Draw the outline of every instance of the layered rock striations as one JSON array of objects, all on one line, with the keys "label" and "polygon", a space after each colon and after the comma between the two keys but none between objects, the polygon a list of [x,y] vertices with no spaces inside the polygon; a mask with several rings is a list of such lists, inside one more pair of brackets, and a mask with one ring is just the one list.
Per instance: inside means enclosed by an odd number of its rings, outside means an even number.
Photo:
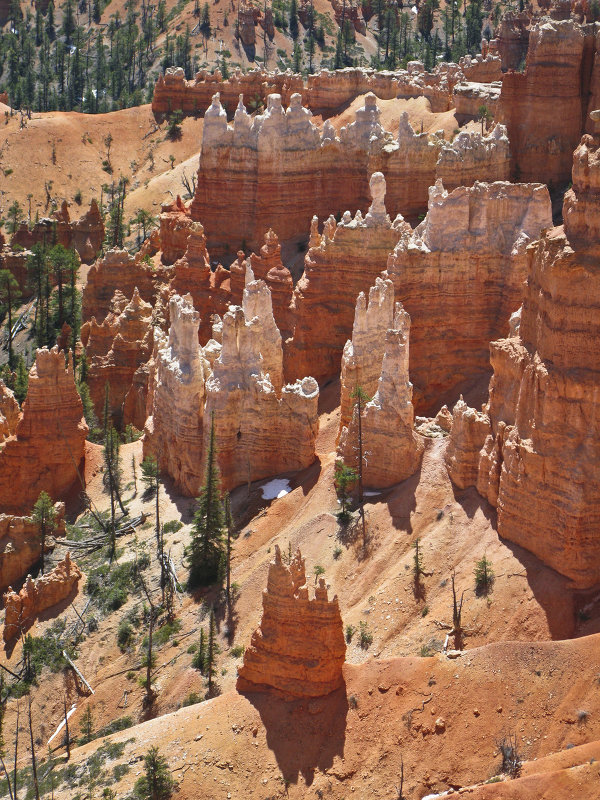
[{"label": "layered rock striations", "polygon": [[365,218],[359,210],[353,218],[347,211],[338,225],[332,216],[325,222],[322,235],[318,233],[317,220],[313,220],[309,250],[305,258],[304,273],[295,288],[292,303],[294,318],[293,337],[286,342],[285,355],[285,376],[290,380],[309,374],[321,382],[339,373],[344,345],[351,335],[355,313],[356,299],[361,292],[367,292],[385,268],[389,254],[403,233],[409,234],[411,227],[399,216],[391,223],[384,204],[386,183],[381,173],[375,173],[371,179],[372,203]]},{"label": "layered rock striations", "polygon": [[183,297],[176,295],[170,299],[170,326],[168,338],[159,329],[155,329],[155,349],[149,381],[148,417],[144,430],[143,452],[145,456],[151,454],[155,456],[162,471],[173,479],[177,488],[185,495],[196,495],[201,485],[204,470],[202,426],[205,398],[205,380],[208,367],[198,343],[199,316],[193,307],[191,295]]},{"label": "layered rock striations", "polygon": [[10,586],[4,597],[5,613],[3,636],[5,642],[10,642],[21,634],[44,611],[60,603],[70,596],[83,574],[67,553],[64,560],[58,563],[52,571],[34,580],[29,575],[24,585],[18,593],[13,591]]},{"label": "layered rock striations", "polygon": [[112,249],[107,251],[101,259],[91,266],[83,292],[82,301],[82,315],[84,320],[89,320],[93,317],[103,320],[110,311],[111,302],[116,288],[120,290],[125,297],[131,297],[136,288],[140,296],[146,302],[155,303],[163,285],[172,278],[172,267],[163,268],[144,259],[143,247],[135,256],[131,256],[126,249]]},{"label": "layered rock striations", "polygon": [[594,25],[580,25],[572,20],[554,21],[546,18],[535,22],[530,28],[525,72],[507,72],[504,76],[496,119],[507,126],[511,146],[513,177],[526,181],[541,181],[555,185],[569,182],[573,152],[583,132],[591,129],[587,117],[588,111],[600,105],[600,66],[598,62],[599,38]]},{"label": "layered rock striations", "polygon": [[471,186],[485,174],[487,182],[510,181],[510,148],[506,128],[501,125],[495,125],[488,136],[463,131],[457,135],[451,143],[443,144],[436,165],[436,178],[441,180],[446,190],[451,191],[460,186]]},{"label": "layered rock striations", "polygon": [[[338,449],[338,454],[348,466],[357,468],[360,452],[358,448],[359,438],[359,422],[362,441],[363,463],[362,473],[364,486],[375,488],[386,488],[406,479],[418,469],[424,447],[423,441],[414,431],[414,410],[412,402],[412,385],[409,379],[409,342],[410,318],[399,302],[394,309],[393,326],[385,332],[383,359],[379,361],[380,373],[375,394],[360,410],[359,420],[359,404],[355,402],[351,420],[347,427],[342,428]],[[356,387],[346,385],[341,389],[344,395]],[[360,315],[360,305],[356,314]]]},{"label": "layered rock striations", "polygon": [[400,300],[412,319],[410,375],[415,388],[415,404],[419,410],[432,411],[444,399],[444,395],[460,386],[468,386],[489,371],[489,342],[506,332],[510,315],[521,303],[523,282],[527,273],[526,245],[538,237],[542,230],[551,225],[550,199],[546,187],[538,184],[478,183],[469,188],[459,187],[449,194],[439,181],[430,190],[429,209],[425,220],[413,231],[405,231],[388,260],[387,276],[393,281],[396,299]]},{"label": "layered rock striations", "polygon": [[[30,517],[5,514],[0,514],[0,589],[5,589],[10,586],[16,584],[25,577],[27,573],[40,559],[40,532],[38,524]],[[57,502],[54,506],[56,522],[53,533],[54,537],[65,535],[65,503]]]},{"label": "layered rock striations", "polygon": [[288,567],[283,563],[279,546],[275,545],[275,558],[269,566],[267,587],[263,594],[263,613],[260,626],[253,634],[250,645],[245,651],[243,664],[238,671],[237,689],[241,692],[270,691],[289,699],[326,696],[344,685],[342,670],[346,650],[341,616],[337,596],[329,601],[324,579],[319,579],[314,598],[310,599],[306,580],[304,560],[298,550]]},{"label": "layered rock striations", "polygon": [[174,296],[170,302],[171,326],[168,339],[157,330],[155,351],[150,371],[149,414],[145,429],[144,454],[153,453],[184,494],[196,495],[203,479],[204,458],[213,420],[223,487],[227,489],[283,472],[303,469],[314,461],[316,436],[318,431],[318,383],[309,377],[284,386],[282,342],[273,314],[270,291],[263,280],[255,280],[248,265],[242,307],[234,306],[214,325],[212,338],[203,349],[198,344],[199,316],[193,308],[191,297]]},{"label": "layered rock striations", "polygon": [[274,320],[269,289],[263,281],[249,281],[244,292],[243,308],[233,306],[223,319],[221,352],[213,365],[213,373],[206,382],[205,443],[210,435],[209,420],[214,418],[217,452],[224,487],[228,488],[288,471],[296,471],[310,466],[315,459],[315,444],[318,431],[318,384],[314,378],[308,376],[283,386],[283,355],[280,335]]},{"label": "layered rock striations", "polygon": [[30,230],[26,222],[21,223],[11,238],[11,246],[17,245],[29,249],[39,243],[47,245],[60,244],[67,248],[72,248],[79,254],[81,261],[88,264],[93,262],[101,248],[105,232],[103,220],[96,200],[93,199],[87,212],[78,219],[71,221],[67,203],[63,201],[60,208],[51,217],[38,219]]},{"label": "layered rock striations", "polygon": [[[364,107],[357,109],[355,121],[341,128],[339,136],[327,121],[320,130],[313,122],[310,111],[302,106],[300,94],[292,94],[289,108],[285,111],[280,95],[271,93],[265,113],[250,117],[241,99],[231,125],[217,94],[205,115],[197,189],[191,207],[180,212],[180,223],[185,229],[190,219],[202,221],[211,253],[221,258],[246,246],[257,251],[266,232],[272,228],[283,241],[305,234],[313,215],[323,217],[348,210],[353,213],[369,203],[369,178],[373,172],[381,171],[389,178],[388,207],[392,214],[417,215],[426,208],[428,187],[435,181],[443,140],[440,136],[414,133],[406,114],[402,114],[397,138],[382,128],[375,95],[367,93]],[[457,177],[471,183],[475,178],[494,180],[506,177],[507,143],[503,130],[499,129],[491,137],[467,134],[458,141],[455,157],[449,151],[442,156],[441,170],[456,172],[456,163],[465,163]],[[224,181],[230,190],[223,193]],[[290,204],[290,186],[294,193]]]},{"label": "layered rock striations", "polygon": [[231,301],[230,272],[219,265],[213,270],[210,263],[203,226],[197,222],[192,222],[185,228],[187,237],[184,255],[173,264],[174,275],[171,285],[178,295],[191,294],[194,307],[200,315],[199,339],[201,344],[206,344],[211,335],[212,326],[211,317],[215,314],[223,316]]},{"label": "layered rock striations", "polygon": [[4,512],[17,514],[30,511],[41,491],[46,491],[54,500],[64,496],[79,478],[78,470],[83,460],[88,427],[83,416],[83,406],[74,382],[72,355],[68,353],[65,366],[65,354],[56,347],[51,350],[37,349],[35,362],[29,374],[28,392],[14,433],[0,445],[0,507]]},{"label": "layered rock striations", "polygon": [[109,386],[109,411],[116,425],[120,427],[130,424],[141,430],[145,424],[146,397],[142,387],[134,378],[135,374],[150,358],[153,348],[152,306],[142,300],[136,287],[129,303],[118,289],[113,296],[111,311],[100,325],[94,317],[82,326],[81,338],[86,350],[88,369],[87,382],[98,419],[102,418],[105,399],[105,385]]},{"label": "layered rock striations", "polygon": [[354,389],[359,386],[371,397],[375,394],[381,373],[381,366],[385,348],[385,339],[388,329],[393,328],[395,308],[394,303],[394,291],[392,282],[378,277],[368,293],[368,303],[364,292],[360,292],[357,298],[352,336],[344,346],[341,365],[341,386],[339,431],[348,426],[352,417],[354,402],[351,396]]},{"label": "layered rock striations", "polygon": [[476,488],[497,508],[499,535],[535,553],[543,562],[571,579],[575,587],[588,588],[600,581],[600,546],[596,533],[598,525],[600,452],[596,406],[600,376],[600,360],[595,342],[600,331],[600,316],[595,298],[600,297],[600,278],[597,267],[599,252],[594,227],[600,208],[596,188],[600,183],[600,140],[585,135],[574,156],[573,187],[564,199],[565,227],[552,229],[528,249],[528,273],[518,334],[510,338],[492,342],[490,358],[494,372],[490,385],[488,411],[490,430],[480,451]]}]

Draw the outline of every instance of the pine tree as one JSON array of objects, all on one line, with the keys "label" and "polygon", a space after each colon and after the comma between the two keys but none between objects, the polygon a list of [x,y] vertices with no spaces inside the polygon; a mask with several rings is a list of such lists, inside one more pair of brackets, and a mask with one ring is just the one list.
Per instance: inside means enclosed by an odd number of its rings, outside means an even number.
[{"label": "pine tree", "polygon": [[223,558],[223,537],[225,524],[223,503],[220,494],[220,481],[215,440],[214,415],[212,417],[204,485],[198,498],[191,543],[188,549],[188,559],[190,570],[188,581],[188,588],[193,589],[215,583],[220,577]]},{"label": "pine tree", "polygon": [[140,800],[167,800],[172,794],[174,787],[174,782],[169,771],[168,764],[164,756],[160,755],[159,751],[157,747],[151,747],[144,759],[144,775],[136,782],[134,790],[134,796]]},{"label": "pine tree", "polygon": [[66,0],[64,9],[63,24],[62,29],[67,45],[71,45],[71,38],[76,28],[73,7],[73,0]]},{"label": "pine tree", "polygon": [[298,37],[299,33],[299,24],[297,10],[297,0],[291,0],[290,8],[289,25],[290,34],[295,41]]},{"label": "pine tree", "polygon": [[483,596],[487,597],[491,591],[495,578],[494,571],[491,563],[484,554],[482,558],[476,562],[474,573],[475,579],[475,591],[477,596]]},{"label": "pine tree", "polygon": [[213,680],[217,673],[216,666],[216,657],[220,651],[217,640],[216,625],[214,611],[211,609],[209,624],[209,632],[206,653],[205,670],[208,680],[207,684],[208,692],[208,697],[212,696],[215,687]]},{"label": "pine tree", "polygon": [[88,704],[80,723],[80,729],[82,733],[82,737],[83,743],[89,743],[93,738],[93,733],[94,723],[91,705]]},{"label": "pine tree", "polygon": [[198,648],[195,653],[192,660],[192,667],[200,671],[203,675],[205,674],[206,656],[206,641],[204,628],[201,628]]},{"label": "pine tree", "polygon": [[47,536],[53,533],[56,522],[56,512],[50,496],[42,490],[33,508],[32,519],[38,526],[40,538],[40,565],[41,573],[44,574],[45,560],[45,552]]},{"label": "pine tree", "polygon": [[12,314],[13,306],[16,300],[20,295],[19,284],[9,269],[0,269],[0,302],[6,306],[7,310],[8,346],[8,362],[11,369],[14,367],[14,356],[12,343],[13,341],[13,333]]},{"label": "pine tree", "polygon": [[341,502],[341,509],[338,515],[340,521],[345,522],[349,520],[350,516],[347,506],[351,487],[356,481],[357,477],[356,470],[344,464],[343,460],[337,460],[335,466],[335,484],[338,495]]}]

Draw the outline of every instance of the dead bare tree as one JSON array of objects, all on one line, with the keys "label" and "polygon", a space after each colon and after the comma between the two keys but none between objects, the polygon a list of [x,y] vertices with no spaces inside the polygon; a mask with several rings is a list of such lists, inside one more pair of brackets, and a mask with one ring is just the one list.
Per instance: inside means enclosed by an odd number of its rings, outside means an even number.
[{"label": "dead bare tree", "polygon": [[31,750],[32,774],[33,779],[35,796],[36,800],[40,800],[39,785],[37,772],[37,768],[35,752],[35,747],[33,733],[32,715],[31,706],[31,697],[28,698],[28,714],[30,738]]},{"label": "dead bare tree", "polygon": [[194,197],[196,189],[197,179],[196,173],[192,173],[191,178],[190,178],[185,171],[182,171],[181,182],[184,188],[190,197]]}]

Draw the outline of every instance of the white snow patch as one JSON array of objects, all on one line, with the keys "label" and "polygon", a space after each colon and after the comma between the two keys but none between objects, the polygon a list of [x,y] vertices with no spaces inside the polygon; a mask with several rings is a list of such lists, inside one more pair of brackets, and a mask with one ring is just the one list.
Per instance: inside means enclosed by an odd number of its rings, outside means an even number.
[{"label": "white snow patch", "polygon": [[262,495],[263,499],[268,500],[278,499],[288,494],[291,490],[289,480],[285,479],[273,479],[265,484],[262,488]]},{"label": "white snow patch", "polygon": [[383,490],[368,490],[363,492],[364,496],[369,497],[377,496],[381,494]]},{"label": "white snow patch", "polygon": [[434,800],[437,798],[448,796],[449,792],[445,791],[440,794],[430,794],[422,798],[422,800]]},{"label": "white snow patch", "polygon": [[[55,732],[50,738],[47,743],[49,745],[65,726],[65,720],[63,716],[63,719],[59,725]],[[72,704],[71,709],[67,713],[67,721],[75,711],[77,707],[76,704]]]}]

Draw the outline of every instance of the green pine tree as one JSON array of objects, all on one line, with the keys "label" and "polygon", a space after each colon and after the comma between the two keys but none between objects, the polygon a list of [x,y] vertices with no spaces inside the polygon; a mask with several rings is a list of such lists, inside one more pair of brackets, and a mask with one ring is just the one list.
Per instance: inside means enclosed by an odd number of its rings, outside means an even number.
[{"label": "green pine tree", "polygon": [[56,511],[50,497],[46,492],[42,491],[39,496],[33,508],[32,519],[38,526],[40,538],[40,571],[44,575],[45,559],[46,538],[53,533],[56,522]]},{"label": "green pine tree", "polygon": [[221,576],[224,551],[225,514],[220,489],[220,481],[215,440],[215,427],[213,414],[206,465],[205,482],[198,498],[191,543],[188,549],[188,559],[190,570],[188,581],[188,588],[193,589],[215,583]]},{"label": "green pine tree", "polygon": [[134,789],[134,797],[138,800],[167,800],[171,795],[175,787],[174,782],[169,770],[168,763],[165,757],[160,754],[157,747],[151,747],[144,758],[144,774],[136,783]]}]

